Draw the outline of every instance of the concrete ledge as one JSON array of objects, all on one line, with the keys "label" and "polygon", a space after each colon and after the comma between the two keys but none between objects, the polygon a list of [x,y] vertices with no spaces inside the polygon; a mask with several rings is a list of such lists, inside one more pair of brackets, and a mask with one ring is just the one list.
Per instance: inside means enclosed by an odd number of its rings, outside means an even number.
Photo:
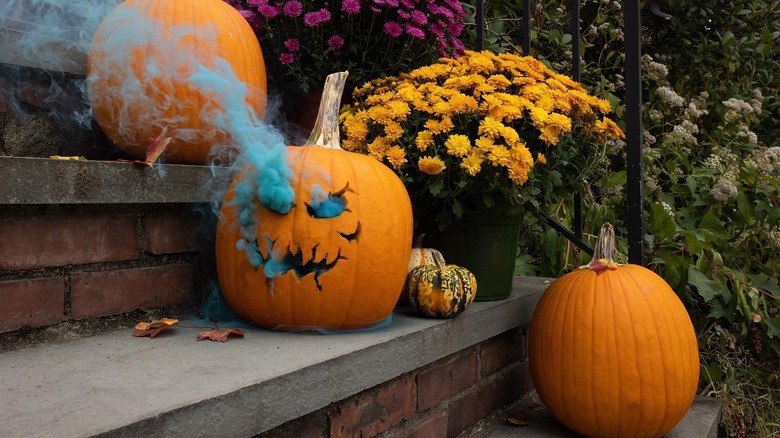
[{"label": "concrete ledge", "polygon": [[445,320],[417,317],[401,310],[397,311],[390,327],[372,332],[317,335],[248,330],[244,339],[232,339],[223,344],[196,340],[197,329],[178,327],[153,338],[135,338],[126,330],[56,345],[47,345],[0,354],[0,427],[3,437],[157,436],[176,437],[242,437],[255,435],[397,377],[514,328],[528,325],[537,302],[550,280],[544,278],[515,277],[512,297],[502,301],[474,303],[466,312],[453,319]]},{"label": "concrete ledge", "polygon": [[76,161],[35,158],[0,156],[0,204],[106,204],[159,203],[198,203],[211,201],[215,196],[227,187],[231,177],[230,169],[222,167],[156,164],[152,167],[125,162],[80,160]]}]

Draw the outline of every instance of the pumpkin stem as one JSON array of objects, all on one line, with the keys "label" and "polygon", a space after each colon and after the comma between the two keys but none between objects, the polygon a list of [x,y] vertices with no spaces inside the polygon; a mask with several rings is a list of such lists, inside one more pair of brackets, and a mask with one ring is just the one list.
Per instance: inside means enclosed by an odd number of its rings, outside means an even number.
[{"label": "pumpkin stem", "polygon": [[443,258],[438,252],[434,251],[435,252],[432,252],[433,259],[436,266],[440,270],[445,268],[446,267],[446,263]]},{"label": "pumpkin stem", "polygon": [[599,233],[594,249],[594,254],[590,263],[582,267],[593,271],[600,274],[606,270],[615,270],[619,265],[613,261],[615,250],[615,235],[613,226],[609,223],[604,223]]},{"label": "pumpkin stem", "polygon": [[422,241],[425,235],[424,233],[420,234],[415,238],[413,248],[422,248]]},{"label": "pumpkin stem", "polygon": [[595,245],[593,259],[602,259],[613,260],[615,249],[615,235],[613,226],[606,221],[601,228]]},{"label": "pumpkin stem", "polygon": [[341,98],[345,87],[348,71],[334,73],[327,76],[323,90],[317,117],[308,140],[308,144],[333,149],[341,149],[339,138],[339,114],[341,102]]}]

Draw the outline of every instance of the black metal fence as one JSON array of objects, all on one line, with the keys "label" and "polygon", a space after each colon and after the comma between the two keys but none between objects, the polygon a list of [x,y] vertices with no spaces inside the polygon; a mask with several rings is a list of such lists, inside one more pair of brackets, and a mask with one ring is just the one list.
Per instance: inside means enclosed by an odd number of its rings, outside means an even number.
[{"label": "black metal fence", "polygon": [[[626,186],[627,206],[625,217],[627,226],[628,254],[629,263],[644,265],[643,239],[644,235],[643,210],[642,118],[641,59],[641,33],[640,0],[627,0],[623,2],[624,21],[625,65],[625,127],[627,154],[626,159],[627,181]],[[571,231],[547,216],[545,222],[563,235],[579,248],[591,254],[594,250],[582,239],[584,224],[582,206],[582,194],[576,193],[574,201],[574,216]],[[572,48],[572,70],[570,74],[573,80],[580,81],[580,4],[578,0],[570,0]],[[531,54],[531,0],[523,0],[522,22],[523,26],[522,47],[524,54]],[[485,41],[485,0],[476,0],[475,18],[476,24],[476,49],[483,50]],[[660,0],[651,0],[650,7],[653,14],[665,19],[671,18],[659,10]]]}]

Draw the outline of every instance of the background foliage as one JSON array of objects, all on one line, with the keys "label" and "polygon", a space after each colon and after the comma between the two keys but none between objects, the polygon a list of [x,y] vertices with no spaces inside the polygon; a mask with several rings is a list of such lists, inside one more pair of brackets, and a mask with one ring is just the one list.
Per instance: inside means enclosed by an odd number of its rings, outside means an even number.
[{"label": "background foliage", "polygon": [[[661,3],[662,10],[674,18],[665,21],[643,7],[643,60],[645,211],[645,244],[648,266],[666,279],[685,302],[699,331],[702,356],[702,393],[717,395],[725,400],[723,424],[728,436],[780,436],[780,411],[778,381],[780,374],[780,289],[777,282],[780,271],[780,134],[778,90],[780,86],[780,46],[771,43],[780,36],[780,1],[752,0],[735,2],[670,0]],[[624,53],[622,3],[604,0],[582,1],[582,80],[594,94],[622,106],[624,92],[623,63]],[[586,230],[594,233],[606,219],[624,231],[625,144],[614,143],[597,178],[583,183]],[[582,262],[583,255],[540,221],[539,214],[528,213],[521,244],[524,254],[518,258],[518,273],[557,276]],[[570,72],[569,1],[534,2],[532,13],[532,53],[560,72]],[[520,50],[522,0],[495,1],[487,2],[489,48],[499,51]],[[571,223],[571,198],[542,206],[540,210],[566,224]]]}]

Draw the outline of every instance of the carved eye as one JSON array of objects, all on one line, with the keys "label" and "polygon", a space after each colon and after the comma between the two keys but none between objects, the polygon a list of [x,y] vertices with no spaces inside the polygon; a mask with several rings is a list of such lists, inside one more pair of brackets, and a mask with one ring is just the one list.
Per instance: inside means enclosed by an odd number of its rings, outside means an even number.
[{"label": "carved eye", "polygon": [[318,185],[312,186],[312,198],[310,202],[306,204],[307,211],[310,216],[316,218],[332,218],[340,215],[345,211],[349,211],[346,207],[346,201],[343,196],[348,191],[352,191],[347,184],[344,188],[334,193],[327,193]]}]

